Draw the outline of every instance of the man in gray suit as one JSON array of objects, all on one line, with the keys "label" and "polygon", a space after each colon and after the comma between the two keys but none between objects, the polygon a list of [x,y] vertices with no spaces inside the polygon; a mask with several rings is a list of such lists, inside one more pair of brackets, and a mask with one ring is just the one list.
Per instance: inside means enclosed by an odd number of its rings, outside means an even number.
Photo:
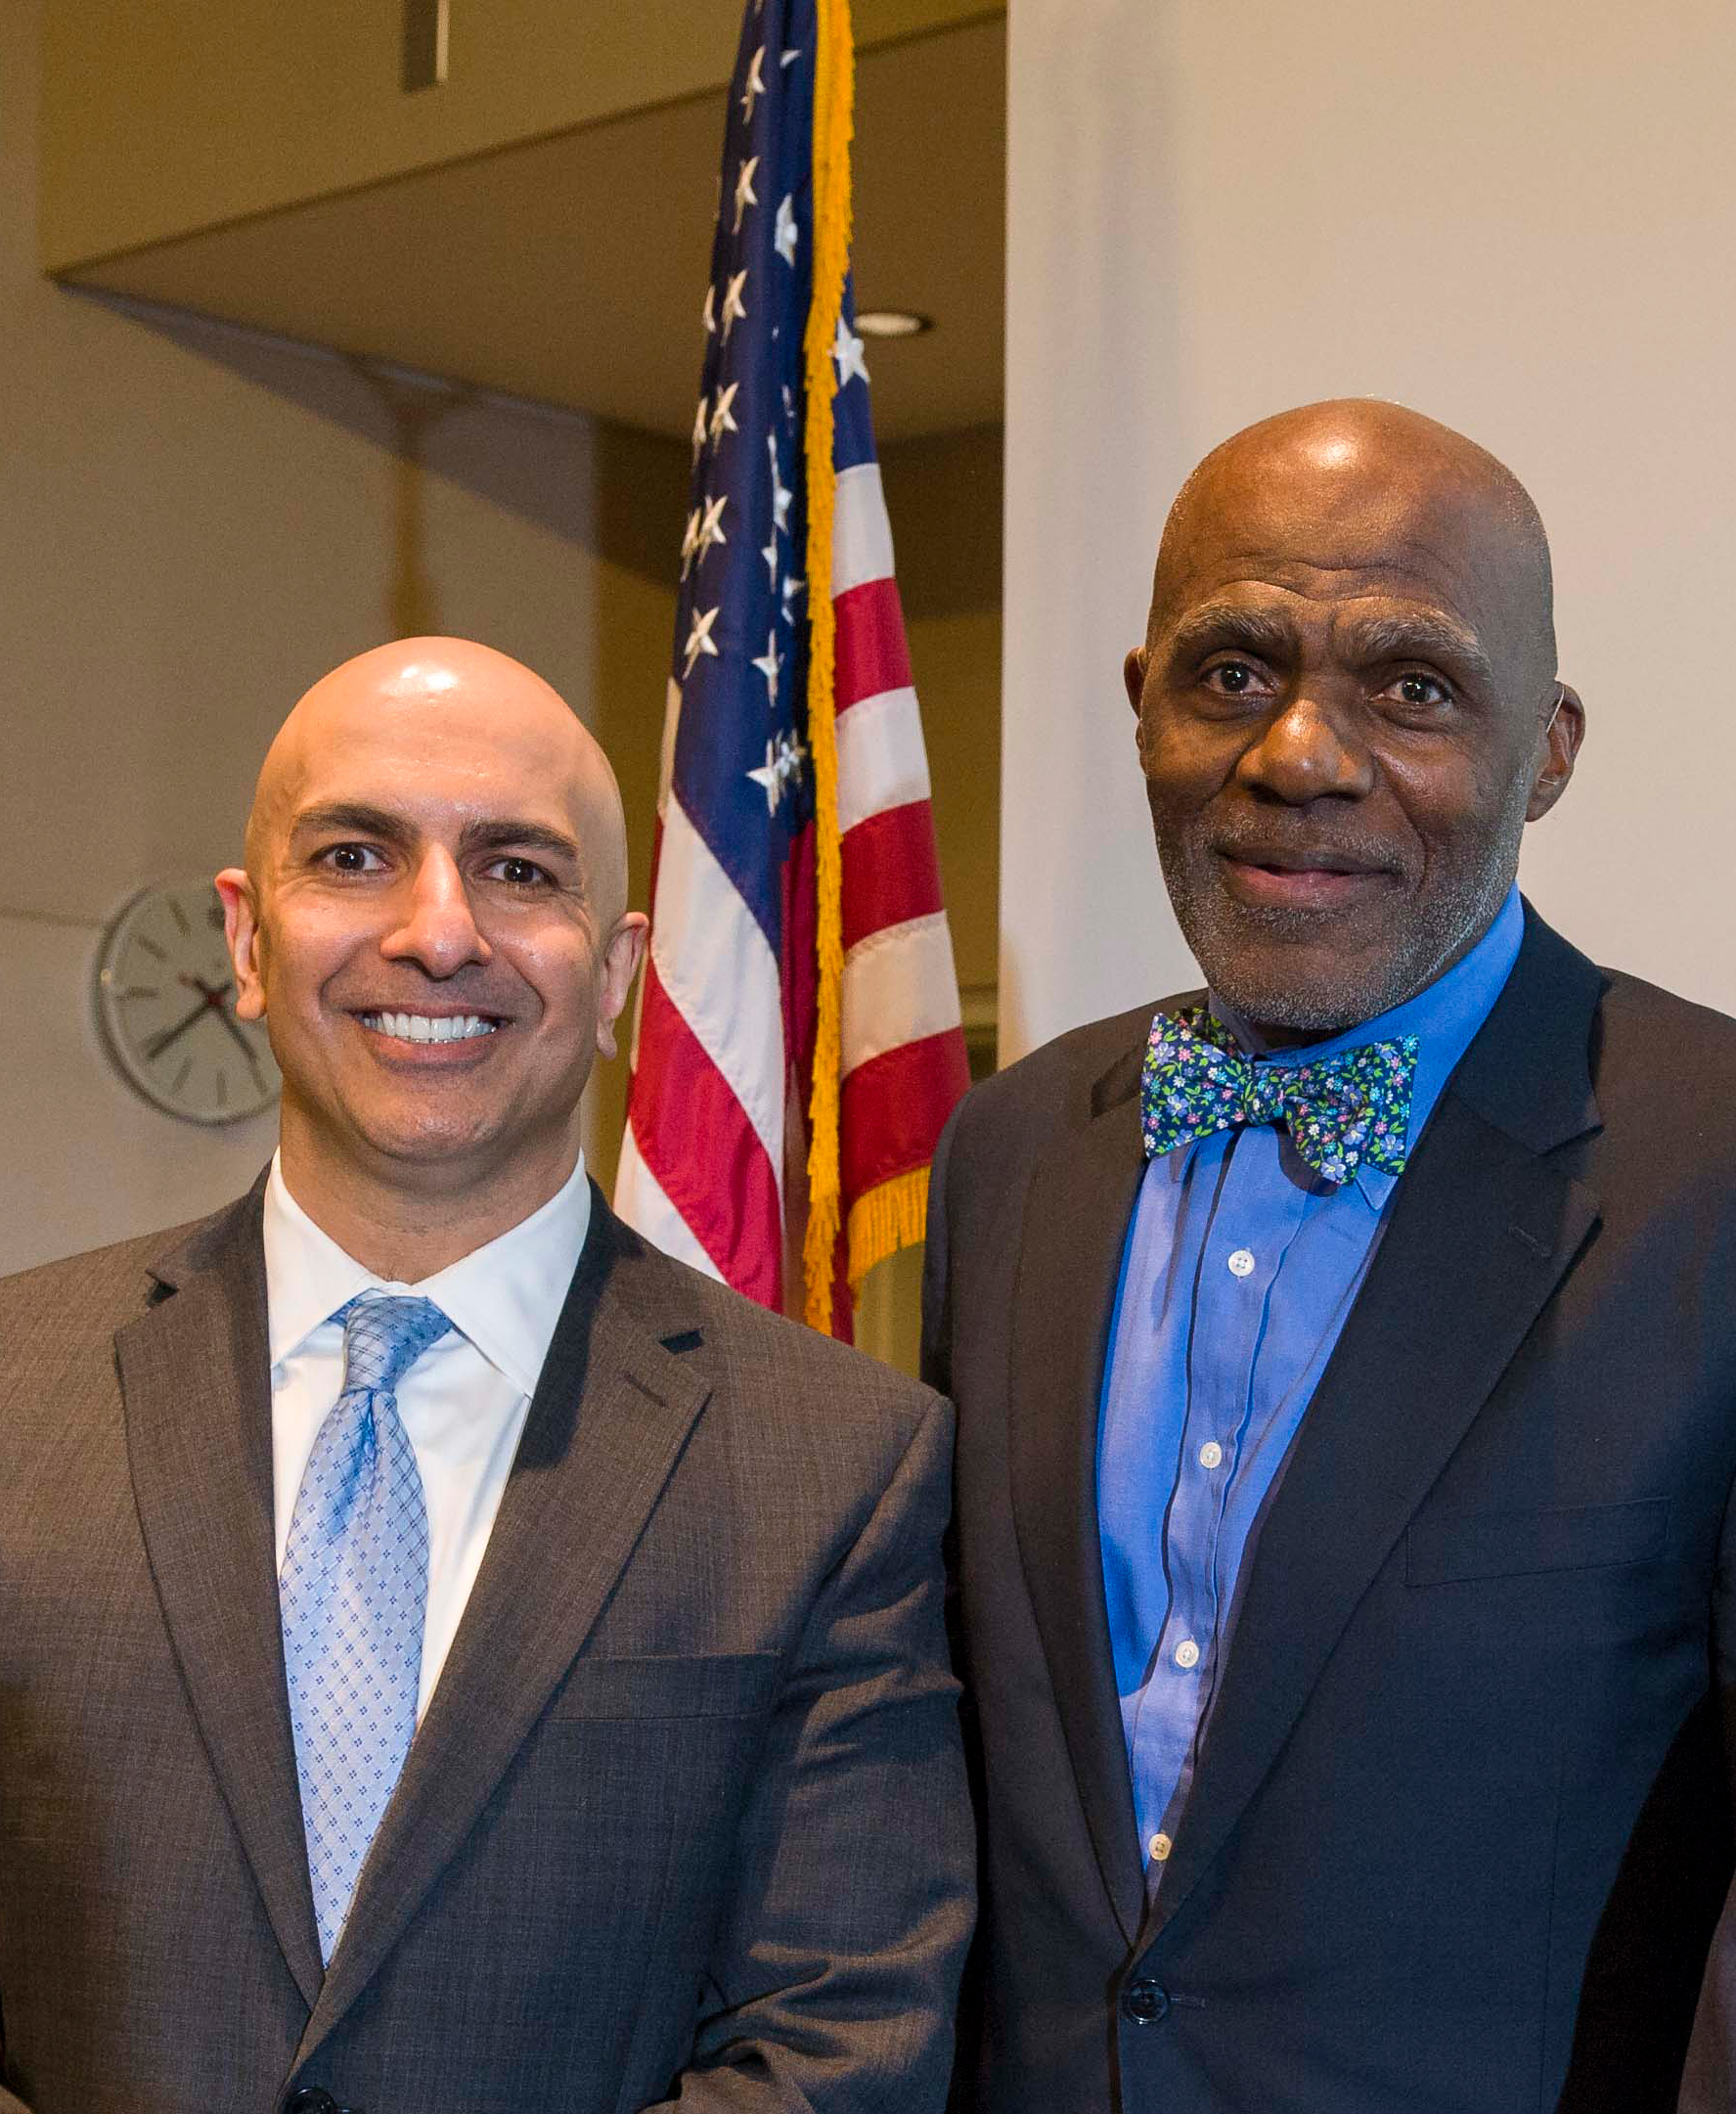
[{"label": "man in gray suit", "polygon": [[220,875],[241,1012],[266,1018],[284,1078],[281,1150],[249,1195],[200,1225],[52,1265],[0,1284],[0,2107],[7,2114],[613,2114],[679,2101],[686,2114],[920,2110],[944,2097],[953,1991],[968,1925],[968,1824],[939,1603],[951,1418],[938,1397],[756,1308],[645,1246],[586,1182],[576,1113],[594,1049],[608,1055],[644,944],[644,919],[628,910],[619,796],[599,750],[556,695],[516,662],[465,642],[418,640],[369,652],[317,685],[284,726],[262,772],[243,869]]}]

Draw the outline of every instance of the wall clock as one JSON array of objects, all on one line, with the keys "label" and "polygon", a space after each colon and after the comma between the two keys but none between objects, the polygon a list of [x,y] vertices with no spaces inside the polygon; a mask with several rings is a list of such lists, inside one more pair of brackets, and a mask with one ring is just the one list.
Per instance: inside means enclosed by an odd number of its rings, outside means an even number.
[{"label": "wall clock", "polygon": [[256,1115],[276,1101],[280,1083],[263,1023],[237,1020],[233,969],[225,944],[221,902],[208,879],[149,886],[125,905],[106,931],[96,960],[96,1011],[106,1048],[125,1082],[154,1105],[185,1120],[215,1126]]}]

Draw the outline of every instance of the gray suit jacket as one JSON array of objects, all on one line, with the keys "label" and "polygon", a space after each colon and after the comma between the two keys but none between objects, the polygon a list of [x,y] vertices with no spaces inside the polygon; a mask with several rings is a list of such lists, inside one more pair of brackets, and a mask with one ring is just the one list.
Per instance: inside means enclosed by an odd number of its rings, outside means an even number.
[{"label": "gray suit jacket", "polygon": [[0,2108],[11,2114],[272,2114],[306,2087],[367,2113],[617,2114],[679,2097],[685,2114],[926,2108],[944,2097],[955,1976],[969,1927],[969,1827],[940,1606],[951,1414],[935,1395],[749,1305],[645,1246],[601,1199],[460,1633],[364,1871],[340,1950],[321,1974],[284,1682],[274,1566],[265,1289],[258,1192],[173,1241],[135,1240],[0,1283]]}]

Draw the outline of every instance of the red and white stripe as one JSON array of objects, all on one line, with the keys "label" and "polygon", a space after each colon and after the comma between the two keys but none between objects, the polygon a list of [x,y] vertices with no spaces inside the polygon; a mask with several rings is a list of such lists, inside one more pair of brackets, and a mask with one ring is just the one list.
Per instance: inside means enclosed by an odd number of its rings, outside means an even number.
[{"label": "red and white stripe", "polygon": [[[840,1162],[843,1211],[877,1185],[924,1164],[963,1080],[959,1002],[935,849],[927,763],[895,578],[890,532],[877,464],[868,463],[838,475],[833,545],[842,936]],[[648,958],[633,1055],[656,1051],[654,1110],[636,1109],[623,1142],[615,1207],[657,1245],[771,1306],[781,1303],[787,1065],[780,969],[758,923],[669,787],[681,691],[670,683]]]},{"label": "red and white stripe", "polygon": [[892,539],[876,462],[842,471],[837,479],[832,579],[836,627],[836,723],[844,960],[841,1001],[840,1167],[843,1214],[873,1187],[928,1163],[940,1128],[965,1083],[957,983],[936,855],[927,762],[893,564]]},{"label": "red and white stripe", "polygon": [[623,1138],[614,1207],[660,1248],[771,1306],[780,1303],[786,1063],[779,967],[760,925],[674,795],[670,780],[682,693],[673,679],[668,689],[652,883],[652,936],[641,989],[632,1061],[637,1073],[644,1050],[656,1051],[654,1108],[634,1110]]}]

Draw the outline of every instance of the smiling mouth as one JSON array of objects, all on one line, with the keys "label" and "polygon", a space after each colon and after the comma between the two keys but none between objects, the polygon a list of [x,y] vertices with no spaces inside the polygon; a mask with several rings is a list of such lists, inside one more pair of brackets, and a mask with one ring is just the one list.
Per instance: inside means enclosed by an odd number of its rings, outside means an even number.
[{"label": "smiling mouth", "polygon": [[1245,850],[1221,849],[1217,855],[1226,891],[1251,909],[1326,914],[1346,910],[1395,878],[1390,868],[1353,862],[1348,856],[1327,851]]},{"label": "smiling mouth", "polygon": [[1219,855],[1228,864],[1249,868],[1276,876],[1309,876],[1322,874],[1344,878],[1367,877],[1390,871],[1383,866],[1323,848],[1317,851],[1277,849],[1267,850],[1222,847]]},{"label": "smiling mouth", "polygon": [[414,1044],[442,1044],[472,1040],[495,1033],[502,1023],[495,1017],[472,1013],[437,1015],[417,1012],[380,1011],[360,1013],[356,1016],[365,1028],[391,1039]]}]

